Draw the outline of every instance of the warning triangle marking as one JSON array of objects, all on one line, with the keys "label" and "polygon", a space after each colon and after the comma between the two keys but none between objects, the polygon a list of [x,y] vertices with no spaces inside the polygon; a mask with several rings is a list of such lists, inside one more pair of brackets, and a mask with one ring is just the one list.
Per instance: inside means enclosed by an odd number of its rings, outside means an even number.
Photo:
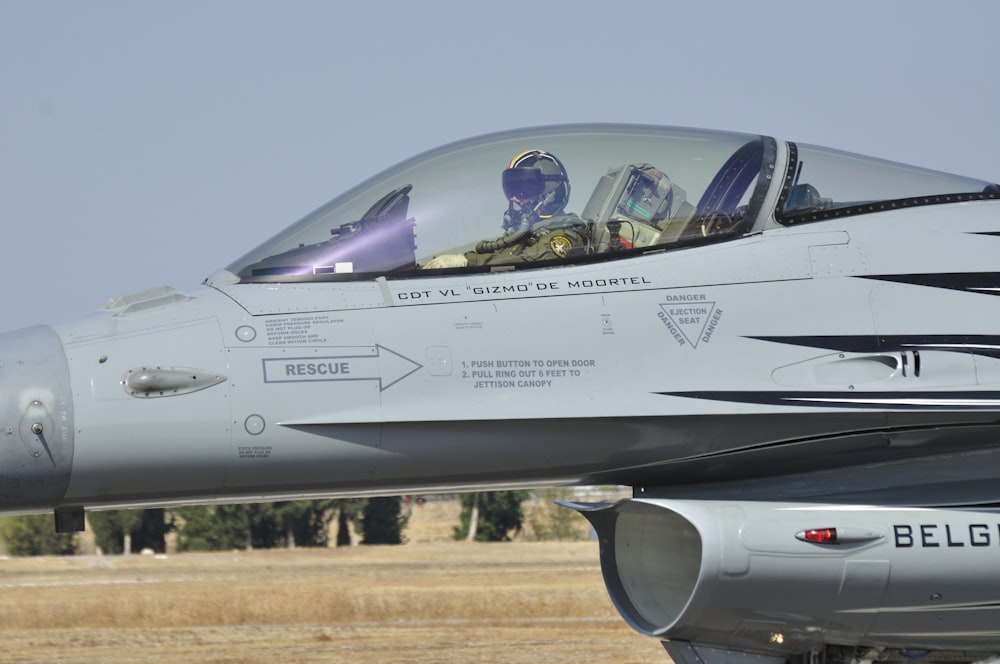
[{"label": "warning triangle marking", "polygon": [[715,308],[715,302],[702,301],[687,303],[672,303],[660,305],[664,313],[692,347],[696,347],[700,341]]}]

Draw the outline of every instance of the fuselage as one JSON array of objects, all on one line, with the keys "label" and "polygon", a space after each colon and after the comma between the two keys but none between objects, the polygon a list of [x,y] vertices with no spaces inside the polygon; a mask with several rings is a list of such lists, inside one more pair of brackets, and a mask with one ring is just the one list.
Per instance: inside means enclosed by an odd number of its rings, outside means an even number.
[{"label": "fuselage", "polygon": [[[1000,202],[986,195],[784,224],[774,221],[791,185],[778,177],[746,186],[751,214],[739,233],[643,247],[571,261],[486,270],[391,270],[371,276],[275,279],[272,256],[265,279],[234,269],[220,271],[192,290],[154,289],[111,300],[105,308],[78,322],[9,333],[0,340],[8,442],[0,455],[3,489],[0,508],[9,511],[266,499],[297,496],[408,492],[565,483],[623,483],[670,495],[730,496],[875,498],[900,485],[908,486],[903,502],[979,503],[997,500],[996,436],[1000,405],[1000,285],[994,265],[1000,238]],[[780,175],[796,154],[779,142],[762,158]]]}]

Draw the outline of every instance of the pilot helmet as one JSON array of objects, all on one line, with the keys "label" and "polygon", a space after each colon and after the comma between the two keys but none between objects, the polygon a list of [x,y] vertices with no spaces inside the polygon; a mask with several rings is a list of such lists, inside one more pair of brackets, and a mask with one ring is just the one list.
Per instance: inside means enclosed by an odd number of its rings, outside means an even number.
[{"label": "pilot helmet", "polygon": [[522,207],[541,205],[535,210],[540,218],[551,217],[561,212],[568,202],[570,193],[570,185],[566,171],[562,163],[552,154],[539,150],[529,150],[516,155],[502,173],[502,187],[507,198]]}]

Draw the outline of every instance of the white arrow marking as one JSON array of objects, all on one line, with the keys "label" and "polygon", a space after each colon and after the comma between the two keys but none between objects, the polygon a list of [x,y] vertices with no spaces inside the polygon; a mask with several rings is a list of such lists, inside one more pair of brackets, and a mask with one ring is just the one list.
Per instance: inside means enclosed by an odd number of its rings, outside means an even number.
[{"label": "white arrow marking", "polygon": [[374,380],[378,382],[380,391],[384,391],[424,366],[382,346],[376,345],[368,347],[344,347],[331,349],[335,354],[319,356],[268,358],[262,359],[264,383],[360,381]]}]

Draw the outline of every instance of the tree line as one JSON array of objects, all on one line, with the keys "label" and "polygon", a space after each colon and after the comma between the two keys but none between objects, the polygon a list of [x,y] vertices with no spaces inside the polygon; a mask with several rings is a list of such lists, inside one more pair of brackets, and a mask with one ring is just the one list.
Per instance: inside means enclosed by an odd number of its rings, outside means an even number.
[{"label": "tree line", "polygon": [[[218,550],[345,546],[356,544],[403,544],[409,516],[403,496],[361,499],[329,499],[231,505],[190,506],[170,510],[156,509],[88,512],[87,517],[97,545],[103,553],[116,554],[145,550],[165,551],[167,533],[176,532],[178,551],[214,551]],[[508,541],[523,529],[525,518],[522,505],[532,494],[526,491],[474,492],[459,496],[461,514],[452,534],[455,540]],[[68,555],[78,552],[77,535],[54,533],[53,517],[49,514],[0,518],[0,534],[10,555]],[[560,525],[561,517],[552,524],[533,524],[536,531],[553,538],[571,537],[572,528]]]}]

